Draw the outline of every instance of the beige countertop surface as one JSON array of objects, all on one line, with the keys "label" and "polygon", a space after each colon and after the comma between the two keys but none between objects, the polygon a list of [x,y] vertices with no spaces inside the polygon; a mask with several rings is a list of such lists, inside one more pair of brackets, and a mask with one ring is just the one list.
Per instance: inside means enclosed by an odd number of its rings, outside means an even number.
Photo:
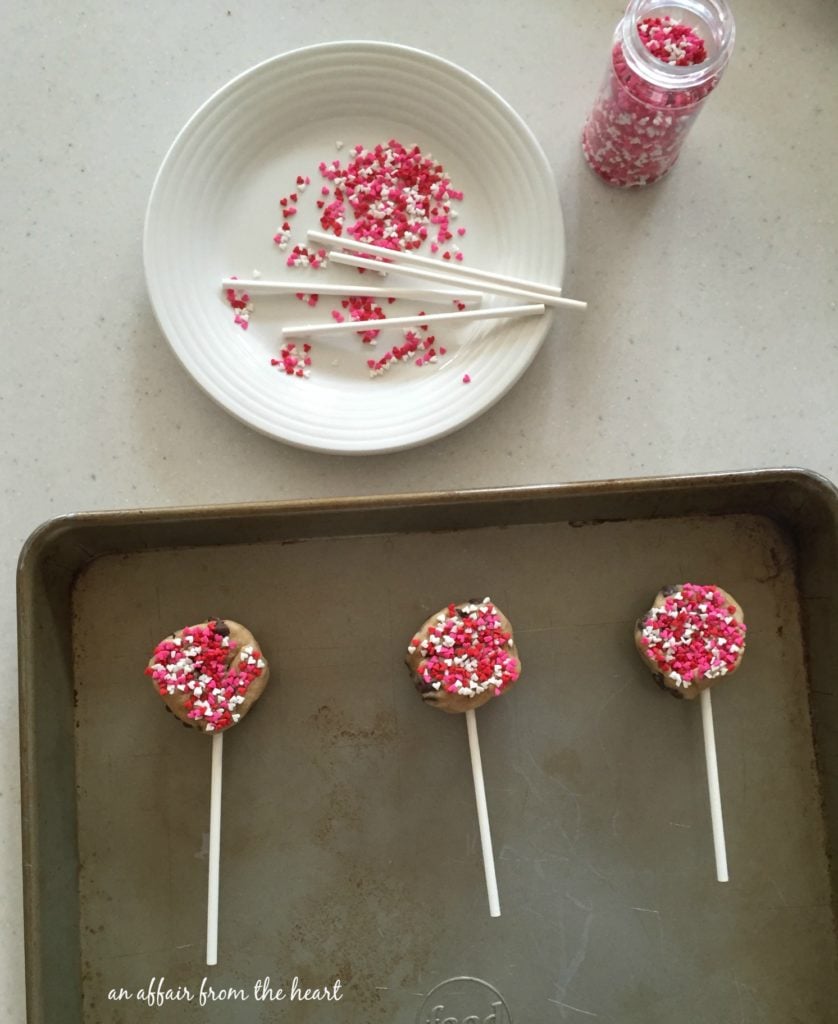
[{"label": "beige countertop surface", "polygon": [[[612,191],[589,172],[580,153],[579,132],[604,72],[619,2],[405,3],[397,0],[219,3],[19,4],[2,18],[4,135],[0,143],[3,369],[0,376],[3,527],[0,614],[11,652],[4,687],[10,711],[0,725],[3,782],[0,791],[0,1021],[24,1020],[20,875],[14,571],[19,548],[36,525],[53,516],[83,510],[420,491],[677,474],[798,465],[837,478],[836,411],[838,380],[838,7],[829,0],[802,0],[793,7],[751,0],[736,2],[737,46],[725,78],[690,134],[678,166],[668,178],[644,191]],[[142,219],[154,175],[172,139],[197,106],[232,76],[263,59],[299,46],[348,38],[392,41],[421,48],[457,62],[495,88],[531,126],[554,170],[563,206],[567,247],[566,292],[590,300],[588,314],[546,341],[529,371],[501,401],[469,426],[437,442],[397,454],[348,459],[296,450],[257,434],[228,416],[198,389],[171,353],[149,306],[142,269]]]}]

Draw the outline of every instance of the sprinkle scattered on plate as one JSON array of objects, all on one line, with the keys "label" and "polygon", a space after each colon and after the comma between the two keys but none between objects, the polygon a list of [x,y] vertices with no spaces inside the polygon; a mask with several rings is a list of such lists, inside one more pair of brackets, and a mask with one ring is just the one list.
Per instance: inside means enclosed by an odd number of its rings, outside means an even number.
[{"label": "sprinkle scattered on plate", "polygon": [[[241,74],[209,99],[186,124],[163,161],[147,209],[144,246],[146,277],[156,316],[177,357],[199,385],[231,414],[263,433],[306,449],[361,455],[403,449],[441,437],[477,417],[509,389],[529,365],[549,329],[552,317],[448,325],[425,350],[420,336],[408,358],[388,360],[387,373],[369,376],[387,351],[402,350],[406,336],[398,328],[383,329],[368,352],[356,332],[317,340],[313,354],[299,347],[283,356],[280,329],[289,322],[351,314],[334,295],[311,304],[318,282],[354,280],[351,268],[287,264],[309,228],[322,228],[327,209],[335,202],[335,182],[320,170],[337,167],[340,181],[358,146],[365,153],[394,140],[437,162],[451,186],[457,218],[417,239],[416,251],[511,275],[560,284],[564,265],[563,223],[556,189],[546,158],[525,124],[493,90],[459,67],[427,53],[386,43],[348,42],[316,46],[280,55]],[[301,295],[254,297],[234,311],[220,281],[233,275],[297,281]],[[345,206],[329,208],[332,233],[359,220]],[[422,303],[399,297],[398,313],[418,313],[426,308]],[[416,281],[392,273],[385,279],[389,288],[416,287]],[[290,355],[312,374],[307,380],[287,371]],[[422,358],[434,347],[433,363]]]}]

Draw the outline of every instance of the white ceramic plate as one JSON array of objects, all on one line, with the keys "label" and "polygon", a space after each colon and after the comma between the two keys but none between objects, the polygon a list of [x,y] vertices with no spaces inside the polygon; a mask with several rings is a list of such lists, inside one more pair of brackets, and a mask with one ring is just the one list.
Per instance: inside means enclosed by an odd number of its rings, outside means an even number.
[{"label": "white ceramic plate", "polygon": [[[230,413],[263,433],[304,448],[335,453],[387,452],[421,444],[454,430],[479,415],[507,391],[529,365],[549,329],[551,316],[459,325],[435,332],[448,354],[435,365],[400,364],[372,380],[365,361],[401,339],[394,330],[382,335],[372,352],[352,334],[314,341],[312,375],[305,380],[285,376],[269,364],[279,351],[278,330],[283,323],[329,320],[334,303],[323,299],[314,311],[294,298],[256,298],[248,331],[236,326],[219,284],[225,275],[286,277],[310,291],[321,272],[333,280],[356,272],[335,266],[320,272],[288,269],[272,238],[280,222],[277,201],[292,190],[297,174],[309,175],[313,182],[298,204],[293,240],[304,242],[304,230],[319,226],[315,204],[322,182],[317,169],[320,161],[342,160],[356,142],[368,148],[393,138],[432,154],[445,167],[454,187],[464,192],[457,221],[468,233],[458,241],[468,264],[558,285],[564,268],[563,222],[552,172],[535,138],[514,111],[488,86],[452,63],[410,48],[375,42],[341,42],[296,50],[255,66],[227,84],[196,112],[177,137],[157,174],[146,215],[144,253],[147,282],[156,316],[176,355],[200,386]],[[419,310],[400,300],[391,315]]]}]

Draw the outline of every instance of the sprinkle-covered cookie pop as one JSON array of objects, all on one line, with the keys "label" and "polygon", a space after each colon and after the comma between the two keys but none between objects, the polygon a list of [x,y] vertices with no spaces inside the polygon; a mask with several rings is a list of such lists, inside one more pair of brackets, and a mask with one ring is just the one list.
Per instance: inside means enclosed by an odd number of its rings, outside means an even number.
[{"label": "sprinkle-covered cookie pop", "polygon": [[474,711],[492,698],[507,692],[519,680],[521,665],[514,643],[512,627],[505,615],[487,597],[482,600],[448,605],[426,620],[410,641],[405,659],[417,689],[426,704],[452,714],[465,713],[490,913],[492,917],[501,916],[478,735]]},{"label": "sprinkle-covered cookie pop", "polygon": [[262,694],[269,677],[269,668],[251,632],[240,624],[231,620],[215,619],[182,629],[163,640],[157,645],[146,670],[157,692],[171,712],[187,725],[209,733],[222,731],[238,723]]},{"label": "sprinkle-covered cookie pop", "polygon": [[676,697],[691,700],[700,697],[709,795],[715,852],[717,877],[720,882],[728,881],[728,873],[710,688],[720,680],[738,669],[744,653],[746,628],[742,608],[729,593],[717,586],[684,583],[665,587],[657,595],[649,611],[636,621],[634,633],[635,644],[642,660],[660,686]]},{"label": "sprinkle-covered cookie pop", "polygon": [[658,684],[670,690],[676,697],[693,699],[702,691],[738,669],[744,652],[746,628],[742,609],[732,596],[718,586],[686,583],[666,587],[658,593],[650,610],[636,622],[635,643],[640,654]]},{"label": "sprinkle-covered cookie pop", "polygon": [[406,662],[413,675],[416,687],[425,702],[438,709],[450,713],[460,713],[476,709],[492,698],[507,692],[520,677],[521,665],[514,644],[512,627],[508,618],[486,597],[482,602],[469,602],[459,605],[451,604],[426,620],[409,644]]},{"label": "sprinkle-covered cookie pop", "polygon": [[158,643],[145,670],[158,694],[172,713],[185,724],[212,736],[207,932],[207,965],[217,964],[223,735],[246,715],[263,692],[269,676],[268,664],[251,632],[234,620],[212,619],[180,630]]}]

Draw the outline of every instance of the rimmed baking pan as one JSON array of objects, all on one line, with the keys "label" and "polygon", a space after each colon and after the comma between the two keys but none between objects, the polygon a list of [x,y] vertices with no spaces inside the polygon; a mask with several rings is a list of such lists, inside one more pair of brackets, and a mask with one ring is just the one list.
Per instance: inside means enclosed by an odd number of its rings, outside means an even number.
[{"label": "rimmed baking pan", "polygon": [[[806,471],[779,471],[352,499],[82,514],[52,520],[34,533],[21,554],[18,584],[28,1018],[31,1024],[269,1021],[408,1024],[550,1022],[828,1024],[838,1004],[834,903],[838,830],[838,696],[835,688],[838,509],[834,487]],[[258,706],[226,739],[219,966],[203,965],[210,743],[166,715],[141,671],[157,638],[213,614],[236,618],[252,627],[273,663],[273,679]],[[494,922],[487,915],[464,723],[422,706],[402,664],[405,645],[424,616],[449,600],[490,595],[512,618],[525,671],[519,687],[478,714],[503,913]],[[632,623],[662,583],[687,579],[719,583],[739,597],[749,621],[749,649],[742,670],[716,689],[714,704],[731,882],[715,882],[698,708],[659,693],[632,650]],[[340,1001],[290,1000],[293,981],[316,992],[340,984]]]}]

